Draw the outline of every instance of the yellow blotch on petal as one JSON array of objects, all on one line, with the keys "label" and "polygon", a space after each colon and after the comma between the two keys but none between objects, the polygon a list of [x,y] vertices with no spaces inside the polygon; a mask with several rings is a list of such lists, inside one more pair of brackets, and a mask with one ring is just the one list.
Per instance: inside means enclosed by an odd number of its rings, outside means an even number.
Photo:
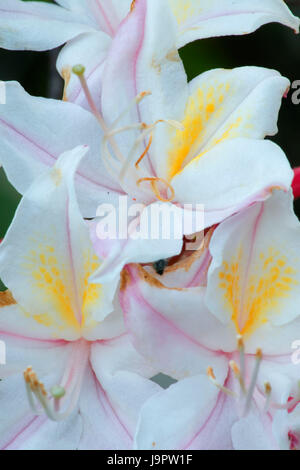
[{"label": "yellow blotch on petal", "polygon": [[[185,111],[184,119],[180,122],[185,130],[175,129],[170,129],[170,147],[168,153],[169,180],[171,180],[176,174],[180,172],[187,163],[195,158],[200,158],[205,152],[199,154],[199,150],[206,143],[205,140],[209,140],[209,135],[207,137],[208,127],[214,119],[218,119],[223,110],[222,103],[224,99],[225,90],[230,88],[230,84],[226,83],[216,83],[216,86],[203,86],[203,88],[198,88],[194,94],[189,99]],[[227,134],[224,133],[223,139],[230,136],[230,132],[234,127],[239,125],[238,121],[232,125],[232,129],[228,129]]]},{"label": "yellow blotch on petal", "polygon": [[199,6],[196,7],[194,3],[190,0],[169,0],[170,6],[172,11],[175,16],[178,23],[180,25],[184,23],[189,19],[194,17],[195,14],[200,12]]},{"label": "yellow blotch on petal", "polygon": [[69,272],[57,258],[53,246],[39,245],[37,249],[32,251],[28,257],[28,262],[25,266],[31,274],[34,288],[36,288],[38,295],[44,297],[45,309],[50,305],[57,312],[57,316],[50,316],[47,311],[41,312],[33,317],[37,322],[46,326],[54,326],[58,329],[62,330],[66,327],[71,327],[78,330],[80,326],[76,318],[73,308],[72,302],[66,288],[70,277]]},{"label": "yellow blotch on petal", "polygon": [[243,275],[245,268],[242,264],[242,249],[240,248],[237,255],[233,260],[224,262],[222,271],[219,272],[219,288],[224,291],[224,303],[226,308],[230,312],[232,320],[235,325],[237,332],[243,336],[250,335],[258,328],[269,321],[271,315],[278,315],[282,313],[283,303],[284,299],[288,298],[292,290],[299,283],[295,278],[296,272],[294,268],[288,265],[285,257],[277,250],[270,247],[267,254],[261,253],[252,274],[244,286],[244,279]]},{"label": "yellow blotch on petal", "polygon": [[89,279],[92,274],[100,267],[100,262],[96,255],[89,253],[85,256],[86,260],[85,265],[84,290],[82,309],[83,314],[82,323],[85,327],[86,325],[92,326],[96,323],[92,317],[92,312],[95,307],[101,298],[103,288],[101,284],[97,284],[89,283]]}]

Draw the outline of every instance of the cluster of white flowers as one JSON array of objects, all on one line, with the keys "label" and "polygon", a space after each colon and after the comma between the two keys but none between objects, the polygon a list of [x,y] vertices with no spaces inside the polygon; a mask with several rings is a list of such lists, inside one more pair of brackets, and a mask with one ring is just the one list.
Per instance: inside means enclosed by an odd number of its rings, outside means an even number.
[{"label": "cluster of white flowers", "polygon": [[[56,68],[66,83],[62,101],[31,96],[16,82],[6,82],[6,104],[0,107],[0,161],[10,182],[23,196],[12,223],[0,247],[0,277],[9,290],[0,293],[0,338],[6,345],[6,364],[0,367],[0,448],[10,449],[300,449],[300,369],[292,360],[292,344],[300,338],[300,224],[294,213],[292,189],[293,172],[283,151],[266,137],[277,133],[277,118],[281,100],[289,88],[289,81],[274,70],[249,66],[231,70],[217,69],[201,74],[189,83],[177,49],[196,39],[250,33],[268,22],[278,22],[298,32],[300,22],[281,0],[57,0],[55,4],[16,0],[0,0],[0,47],[12,50],[46,50],[61,46]],[[129,232],[140,227],[143,214],[158,207],[164,213],[194,214],[194,207],[201,207],[201,216],[168,237],[128,236]],[[112,207],[109,217],[121,218],[120,198],[127,201],[132,224],[126,236],[99,237],[99,207]],[[153,379],[159,372],[172,377],[174,384],[165,390]],[[187,249],[187,242],[198,240],[197,250]]]}]

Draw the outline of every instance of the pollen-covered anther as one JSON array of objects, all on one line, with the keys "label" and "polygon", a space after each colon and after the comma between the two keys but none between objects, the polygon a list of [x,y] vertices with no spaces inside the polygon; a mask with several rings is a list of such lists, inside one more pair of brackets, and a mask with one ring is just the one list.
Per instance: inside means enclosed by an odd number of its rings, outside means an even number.
[{"label": "pollen-covered anther", "polygon": [[39,392],[43,394],[41,395],[47,396],[47,392],[46,391],[43,383],[38,380],[37,374],[33,371],[31,366],[25,370],[23,375],[24,375],[25,382],[32,392],[40,391]]},{"label": "pollen-covered anther", "polygon": [[265,394],[268,395],[270,395],[272,391],[272,388],[270,383],[269,382],[265,382],[264,386],[265,390]]},{"label": "pollen-covered anther", "polygon": [[132,2],[130,7],[130,11],[131,13],[134,9],[135,7],[136,0],[132,0]]},{"label": "pollen-covered anther", "polygon": [[51,388],[51,396],[52,397],[48,398],[48,394],[43,383],[38,380],[37,374],[33,371],[31,366],[24,371],[24,377],[28,399],[32,410],[36,415],[40,415],[44,411],[48,417],[50,419],[54,421],[60,421],[66,418],[70,413],[69,409],[66,413],[59,413],[60,401],[64,397],[66,393],[65,389],[61,386],[57,385]]}]

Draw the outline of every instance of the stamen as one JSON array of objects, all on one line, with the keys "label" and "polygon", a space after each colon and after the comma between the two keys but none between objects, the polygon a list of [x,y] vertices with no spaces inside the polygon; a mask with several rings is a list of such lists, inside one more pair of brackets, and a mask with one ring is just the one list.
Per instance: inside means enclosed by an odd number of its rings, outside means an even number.
[{"label": "stamen", "polygon": [[138,104],[145,98],[151,95],[152,93],[149,91],[146,91],[139,93],[130,103],[128,107],[124,110],[112,124],[111,128],[114,129],[119,122],[130,112],[132,108]]},{"label": "stamen", "polygon": [[240,359],[240,367],[241,377],[241,381],[243,385],[243,390],[245,390],[245,350],[244,343],[242,335],[238,335],[237,340],[237,345],[239,353]]},{"label": "stamen", "polygon": [[104,133],[107,137],[111,146],[113,151],[119,160],[123,160],[124,158],[117,145],[113,138],[109,136],[109,130],[102,115],[98,110],[96,105],[93,99],[90,91],[84,74],[85,72],[85,67],[80,64],[76,64],[72,69],[73,73],[77,75],[80,81],[83,90],[87,100],[92,112],[97,119]]},{"label": "stamen", "polygon": [[265,390],[266,401],[265,403],[264,410],[267,412],[270,406],[270,402],[271,398],[272,390],[271,384],[269,382],[265,382],[264,386]]},{"label": "stamen", "polygon": [[135,164],[136,169],[140,168],[139,167],[139,164],[143,159],[148,152],[151,146],[153,138],[151,134],[149,140],[149,141],[147,146],[144,151]]},{"label": "stamen", "polygon": [[218,382],[217,381],[212,367],[208,367],[207,369],[207,373],[208,377],[213,384],[219,389],[228,395],[231,396],[235,397],[236,395],[234,392],[227,388],[223,386]]},{"label": "stamen", "polygon": [[[157,198],[158,199],[163,202],[169,202],[173,200],[175,196],[175,192],[173,188],[170,183],[165,180],[166,179],[155,177],[145,177],[147,178],[142,178],[137,181],[137,185],[139,186],[142,182],[146,181],[150,181],[152,189]],[[171,192],[171,197],[167,198],[162,197],[157,186],[158,181],[166,185],[167,187]]]},{"label": "stamen", "polygon": [[262,358],[262,351],[261,349],[257,349],[256,354],[256,358],[255,365],[250,384],[249,388],[247,392],[245,408],[245,414],[247,413],[250,407],[251,402],[253,394],[256,384],[260,367]]},{"label": "stamen", "polygon": [[[29,366],[24,372],[24,376],[27,394],[32,411],[37,415],[41,415],[43,409],[49,419],[56,421],[61,421],[68,417],[73,410],[79,396],[80,386],[75,388],[74,397],[71,397],[69,406],[65,412],[59,413],[60,406],[62,398],[65,396],[66,392],[64,388],[58,385],[51,388],[51,393],[53,401],[49,398],[43,383],[39,381],[36,374]],[[36,407],[38,402],[40,404],[41,408]],[[81,382],[79,379],[79,385]]]},{"label": "stamen", "polygon": [[122,181],[124,178],[126,173],[132,162],[135,157],[136,159],[136,152],[139,146],[144,140],[153,130],[159,123],[166,123],[173,127],[180,126],[181,124],[176,121],[170,120],[166,120],[160,119],[155,122],[151,125],[147,125],[142,123],[142,125],[144,125],[145,132],[143,132],[139,138],[137,138],[127,158],[125,163],[122,168],[120,174],[120,180]]},{"label": "stamen", "polygon": [[236,363],[236,362],[232,360],[229,363],[230,368],[232,369],[236,378],[238,379],[242,392],[245,393],[246,391],[243,377],[242,377],[240,369]]}]

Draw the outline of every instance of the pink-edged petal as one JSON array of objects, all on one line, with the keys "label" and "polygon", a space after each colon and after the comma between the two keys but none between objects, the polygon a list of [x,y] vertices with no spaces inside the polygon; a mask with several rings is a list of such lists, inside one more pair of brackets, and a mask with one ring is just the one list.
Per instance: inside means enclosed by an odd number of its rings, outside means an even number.
[{"label": "pink-edged petal", "polygon": [[[181,253],[183,232],[181,229],[178,234],[173,220],[175,219],[170,218],[170,225],[165,236],[159,229],[156,235],[156,229],[160,226],[155,224],[155,218],[151,219],[153,205],[156,210],[166,205],[166,211],[173,209],[171,203],[162,203],[158,202],[143,208],[142,215],[138,218],[125,219],[125,229],[117,227],[116,231],[104,239],[103,232],[103,222],[98,220],[90,225],[90,234],[94,249],[98,256],[104,260],[99,269],[92,277],[93,282],[109,282],[119,276],[124,266],[129,263],[143,263],[154,262],[160,259],[175,256]],[[182,218],[182,209],[174,207],[175,211]],[[114,211],[114,217],[119,213]],[[124,211],[121,216],[124,217]]]},{"label": "pink-edged petal", "polygon": [[[126,334],[113,340],[94,343],[91,349],[91,365],[93,370],[86,378],[80,404],[80,412],[83,418],[85,431],[79,448],[116,449],[128,449],[132,448],[133,437],[140,409],[147,399],[159,390],[159,386],[145,377],[150,377],[156,373],[133,348]],[[96,400],[97,405],[90,408],[91,400]]]},{"label": "pink-edged petal", "polygon": [[39,2],[24,2],[20,0],[0,0],[0,21],[1,47],[13,50],[34,50],[41,51],[55,48],[84,32],[94,30],[88,19],[58,6]]},{"label": "pink-edged petal", "polygon": [[239,138],[223,142],[193,160],[179,173],[175,176],[171,182],[176,194],[176,200],[182,203],[204,204],[204,227],[208,227],[220,221],[256,201],[265,199],[270,193],[270,189],[277,187],[288,190],[292,181],[293,174],[288,161],[282,150],[275,144],[269,141],[262,141]]},{"label": "pink-edged petal", "polygon": [[206,376],[200,375],[182,380],[155,395],[146,402],[142,409],[135,438],[135,448],[141,450],[214,450],[218,449],[227,450],[232,449],[230,430],[233,423],[237,418],[233,398],[228,397],[211,384]]},{"label": "pink-edged petal", "polygon": [[[180,120],[183,130],[173,128],[169,126],[161,127],[156,131],[160,132],[160,142],[161,152],[156,156],[159,160],[160,175],[170,180],[194,158],[212,149],[217,145],[229,139],[240,137],[255,139],[261,139],[268,135],[273,135],[277,133],[277,120],[282,98],[289,86],[289,81],[274,70],[258,67],[239,67],[231,70],[217,69],[206,72],[193,79],[189,84],[189,95],[184,113]],[[161,158],[162,151],[166,154],[166,159]]]},{"label": "pink-edged petal", "polygon": [[[155,0],[148,2],[144,0],[137,0],[132,11],[120,27],[113,41],[103,76],[103,92],[102,99],[103,111],[105,118],[109,124],[119,117],[120,113],[128,108],[134,98],[141,92],[151,92],[151,94],[136,106],[132,106],[130,110],[119,122],[119,126],[135,124],[142,121],[152,125],[157,119],[178,119],[183,112],[188,93],[186,76],[176,48],[176,39],[175,22],[166,2]],[[122,136],[119,141],[126,156],[139,134],[133,131]],[[137,150],[137,160],[146,147],[142,145]],[[150,161],[149,170],[154,171]],[[150,151],[155,148],[155,141]],[[168,34],[164,34],[167,29]]]},{"label": "pink-edged petal", "polygon": [[180,47],[194,40],[211,37],[229,35],[237,35],[251,33],[266,23],[277,22],[289,27],[298,32],[299,28],[299,19],[292,14],[287,5],[281,0],[215,0],[204,0],[200,2],[197,0],[168,0],[171,8],[178,22],[178,46]]},{"label": "pink-edged petal", "polygon": [[90,299],[87,280],[92,271],[95,256],[92,251],[87,228],[79,212],[74,187],[74,174],[79,163],[88,150],[84,147],[77,147],[73,151],[67,152],[61,156],[54,167],[41,175],[25,194],[18,208],[14,219],[0,247],[1,278],[12,291],[15,299],[31,318],[47,327],[57,337],[68,339],[78,339],[84,314],[90,313],[89,302],[95,303],[99,296],[99,286],[94,286],[93,299]]},{"label": "pink-edged petal", "polygon": [[228,359],[224,351],[233,351],[235,344],[235,339],[232,329],[223,327],[220,322],[216,322],[211,314],[206,309],[203,302],[203,288],[183,289],[173,288],[175,289],[166,288],[154,278],[150,277],[148,273],[140,267],[130,264],[126,269],[121,287],[121,303],[125,316],[125,322],[137,350],[141,353],[155,366],[168,375],[179,379],[187,376],[206,372],[207,366],[213,366],[220,381],[225,379]]},{"label": "pink-edged petal", "polygon": [[247,416],[242,418],[235,423],[233,425],[231,432],[233,447],[236,450],[278,450],[278,446],[272,432],[272,419],[268,413],[260,412],[257,408],[253,408],[251,412],[249,412]]},{"label": "pink-edged petal", "polygon": [[0,339],[6,343],[6,364],[0,366],[1,381],[0,386],[0,405],[1,409],[0,432],[0,449],[24,449],[28,450],[49,449],[75,449],[78,444],[82,429],[80,416],[75,413],[67,421],[60,424],[52,422],[44,415],[36,416],[30,408],[26,392],[23,371],[30,365],[48,390],[60,382],[70,357],[73,353],[73,345],[60,340],[41,339],[47,335],[42,332],[43,327],[39,326],[40,337],[33,337],[38,334],[37,329],[31,320],[25,317],[23,312],[14,305],[0,309]]},{"label": "pink-edged petal", "polygon": [[30,411],[26,395],[23,377],[21,373],[19,376],[15,376],[1,382],[0,391],[1,420],[0,427],[0,448],[3,450],[77,450],[82,433],[82,420],[79,414],[75,413],[66,420],[60,423],[50,421],[45,415],[41,416],[36,416]]},{"label": "pink-edged petal", "polygon": [[106,33],[111,36],[115,35],[120,23],[130,11],[132,0],[59,0],[56,2],[64,7],[71,9],[74,13],[78,13],[85,17],[88,17],[90,21],[94,24],[96,28]]},{"label": "pink-edged petal", "polygon": [[68,43],[61,51],[58,57],[57,64],[58,71],[65,81],[64,100],[75,103],[89,110],[91,109],[87,101],[78,77],[72,73],[72,67],[78,64],[85,66],[85,75],[90,91],[95,102],[100,108],[101,98],[101,87],[102,77],[105,61],[112,40],[105,33],[99,32],[93,32],[80,35]]},{"label": "pink-edged petal", "polygon": [[298,404],[294,410],[288,413],[286,410],[281,410],[276,413],[275,414],[273,422],[273,433],[277,441],[278,445],[281,450],[298,450],[300,447],[300,405]]},{"label": "pink-edged petal", "polygon": [[0,108],[0,131],[1,143],[0,160],[10,181],[19,192],[24,193],[36,177],[49,167],[53,166],[60,154],[78,145],[87,145],[91,148],[88,156],[79,167],[76,178],[76,184],[80,205],[86,217],[91,217],[95,216],[96,209],[100,203],[117,197],[115,192],[121,191],[119,186],[108,176],[101,158],[101,146],[102,132],[98,123],[94,116],[76,105],[48,99],[32,97],[16,82],[6,82],[7,104]]},{"label": "pink-edged petal", "polygon": [[0,339],[6,335],[13,338],[20,339],[36,339],[37,341],[44,340],[51,340],[51,342],[55,342],[59,345],[64,343],[64,341],[59,339],[53,339],[49,330],[45,325],[38,323],[27,314],[16,302],[9,290],[0,293]]},{"label": "pink-edged petal", "polygon": [[110,450],[114,449],[121,450],[128,450],[132,448],[132,435],[126,427],[120,420],[109,400],[104,389],[91,369],[86,373],[79,403],[83,426],[83,430],[78,450]]},{"label": "pink-edged petal", "polygon": [[266,202],[256,204],[224,222],[215,230],[210,245],[212,260],[208,275],[208,284],[206,296],[206,303],[211,312],[225,324],[234,323],[237,333],[243,334],[248,352],[254,352],[258,346],[265,354],[278,355],[288,353],[293,333],[292,321],[298,321],[299,312],[295,308],[299,301],[299,234],[300,226],[292,207],[292,195],[279,191],[274,191],[273,195]]}]

